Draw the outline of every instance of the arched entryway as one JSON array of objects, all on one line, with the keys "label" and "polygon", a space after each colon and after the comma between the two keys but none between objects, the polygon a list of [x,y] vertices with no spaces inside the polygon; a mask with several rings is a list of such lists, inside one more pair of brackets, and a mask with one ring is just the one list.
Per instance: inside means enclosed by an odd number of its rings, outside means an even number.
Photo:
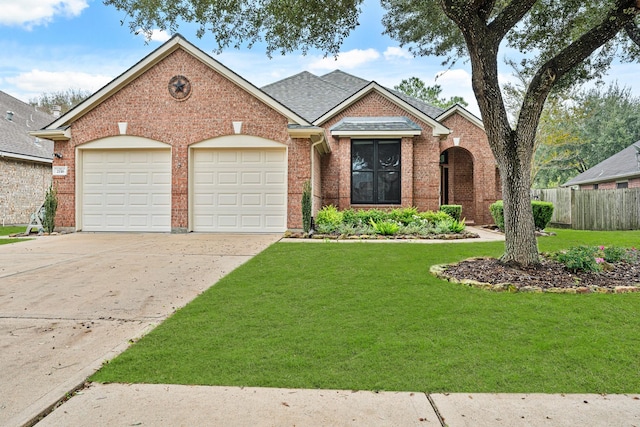
[{"label": "arched entryway", "polygon": [[474,164],[473,157],[469,151],[460,147],[451,147],[441,153],[440,160],[440,204],[453,204],[462,205],[462,216],[467,222],[474,223],[476,218],[475,205],[474,172]]}]

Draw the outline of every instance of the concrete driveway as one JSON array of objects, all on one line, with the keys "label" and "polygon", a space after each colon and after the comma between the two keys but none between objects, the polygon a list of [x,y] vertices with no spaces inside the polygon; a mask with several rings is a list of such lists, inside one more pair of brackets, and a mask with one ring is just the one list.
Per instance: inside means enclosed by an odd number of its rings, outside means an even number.
[{"label": "concrete driveway", "polygon": [[0,408],[0,425],[19,426],[28,422],[61,398],[99,368],[104,360],[109,359],[126,349],[130,340],[138,338],[212,285],[222,277],[279,239],[280,235],[154,234],[77,233],[60,236],[39,237],[35,240],[0,246]]}]

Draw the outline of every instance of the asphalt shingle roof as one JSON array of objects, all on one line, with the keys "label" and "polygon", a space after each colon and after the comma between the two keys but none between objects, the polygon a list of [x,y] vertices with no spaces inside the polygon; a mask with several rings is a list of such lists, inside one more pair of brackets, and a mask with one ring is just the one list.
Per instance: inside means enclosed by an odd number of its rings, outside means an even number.
[{"label": "asphalt shingle roof", "polygon": [[636,154],[640,149],[640,141],[637,142],[624,149],[572,179],[565,183],[563,186],[568,186],[593,183],[608,182],[617,179],[627,178],[635,176],[640,176],[640,166]]},{"label": "asphalt shingle roof", "polygon": [[[53,142],[49,140],[38,139],[28,134],[28,132],[38,130],[42,128],[54,120],[54,117],[48,114],[37,110],[32,106],[9,95],[4,92],[0,91],[0,151],[9,155],[27,156],[44,160],[51,160],[53,157]],[[9,121],[8,116],[11,116]],[[7,114],[11,112],[14,114]]]},{"label": "asphalt shingle roof", "polygon": [[421,130],[420,126],[406,117],[345,117],[333,126],[331,127],[330,131],[419,131]]},{"label": "asphalt shingle roof", "polygon": [[[321,76],[317,76],[306,71],[273,83],[260,88],[265,92],[284,105],[307,120],[312,122],[372,82],[344,72],[339,69]],[[441,114],[443,110],[394,90],[386,89],[423,113],[433,118]]]}]

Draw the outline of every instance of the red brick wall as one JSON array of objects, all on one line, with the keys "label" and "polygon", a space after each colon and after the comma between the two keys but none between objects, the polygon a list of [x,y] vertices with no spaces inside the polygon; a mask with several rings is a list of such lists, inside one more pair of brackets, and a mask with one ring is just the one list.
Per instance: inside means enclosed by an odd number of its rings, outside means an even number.
[{"label": "red brick wall", "polygon": [[[598,190],[608,190],[617,188],[617,182],[615,181],[608,182],[598,183]],[[640,177],[628,179],[628,188],[640,188]],[[579,186],[581,190],[593,190],[593,184],[584,184]]]},{"label": "red brick wall", "polygon": [[[438,138],[432,136],[431,127],[421,121],[376,92],[372,92],[321,125],[325,128],[326,137],[333,151],[322,158],[322,175],[323,205],[333,204],[341,209],[345,209],[351,206],[350,194],[350,172],[351,138],[338,138],[331,136],[329,129],[344,117],[406,116],[426,130],[420,135],[413,138],[403,138],[401,143],[402,175],[401,206],[415,206],[422,210],[437,210],[439,206],[439,166]],[[353,205],[359,207],[369,207],[362,205]],[[385,206],[375,205],[380,208]]]},{"label": "red brick wall", "polygon": [[[459,148],[466,150],[473,165],[473,190],[469,188],[468,176],[461,176],[463,181],[458,189],[452,180],[456,176],[450,177],[450,188],[461,193],[463,209],[463,216],[468,220],[473,220],[477,224],[488,224],[493,222],[488,206],[499,199],[501,190],[499,175],[496,168],[496,162],[484,131],[461,115],[453,114],[442,122],[453,132],[440,142],[440,153],[455,146],[453,138],[459,138]],[[448,200],[452,205],[458,194]],[[449,163],[452,168],[452,161],[450,156]],[[471,192],[474,197],[469,198]]]},{"label": "red brick wall", "polygon": [[[422,127],[423,131],[421,135],[411,138],[402,138],[402,206],[415,206],[421,210],[438,210],[440,202],[440,153],[454,146],[453,137],[460,138],[460,147],[468,152],[468,160],[460,160],[467,163],[468,173],[459,168],[459,176],[452,176],[450,187],[454,193],[454,198],[449,199],[450,204],[456,197],[463,202],[463,212],[468,214],[467,219],[483,224],[492,222],[488,206],[497,199],[496,194],[500,187],[496,172],[496,164],[484,131],[460,115],[454,114],[442,123],[453,131],[451,135],[441,138],[432,136],[432,128],[428,125],[376,92],[372,92],[323,124],[332,152],[322,158],[322,187],[323,205],[333,204],[342,209],[350,207],[350,138],[336,138],[331,136],[329,128],[345,117],[390,116],[406,116]],[[453,182],[458,178],[458,188]],[[469,167],[470,161],[474,167]]]},{"label": "red brick wall", "polygon": [[[310,161],[309,140],[291,140],[287,131],[287,119],[185,51],[178,49],[71,125],[72,139],[68,142],[55,142],[55,152],[63,153],[63,159],[56,159],[55,165],[67,165],[70,173],[65,177],[55,177],[61,201],[58,212],[59,226],[75,227],[75,147],[100,138],[119,135],[117,122],[128,122],[127,134],[164,142],[172,146],[172,229],[186,229],[188,218],[188,167],[187,155],[189,145],[205,140],[233,133],[232,121],[243,121],[242,133],[266,138],[289,146],[288,162],[289,174],[289,203],[294,206],[289,209],[288,227],[301,227],[301,216],[297,208],[302,188],[302,182],[310,177],[309,165]],[[174,75],[183,75],[190,80],[192,87],[191,95],[185,100],[177,101],[168,94],[168,82]]]}]

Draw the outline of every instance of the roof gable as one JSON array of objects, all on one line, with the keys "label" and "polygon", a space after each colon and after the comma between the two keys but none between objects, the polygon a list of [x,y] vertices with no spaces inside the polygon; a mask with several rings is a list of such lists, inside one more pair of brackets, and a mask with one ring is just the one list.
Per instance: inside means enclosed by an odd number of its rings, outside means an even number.
[{"label": "roof gable", "polygon": [[450,134],[450,130],[436,120],[398,96],[392,91],[379,85],[375,82],[372,82],[347,98],[317,119],[312,123],[319,126],[369,94],[375,92],[387,99],[399,107],[423,121],[433,129],[433,136]]},{"label": "roof gable", "polygon": [[606,182],[638,176],[640,176],[640,161],[636,154],[640,152],[640,140],[626,148],[570,180],[561,186],[569,186],[583,184]]},{"label": "roof gable", "polygon": [[436,117],[436,121],[437,120],[441,122],[453,115],[457,113],[469,121],[477,126],[484,131],[484,126],[482,120],[467,110],[461,105],[456,103]]},{"label": "roof gable", "polygon": [[53,156],[53,142],[48,140],[40,139],[30,135],[29,132],[39,129],[52,121],[54,117],[46,113],[39,111],[34,107],[9,95],[4,92],[0,91],[0,134],[0,152],[2,156],[47,163],[51,163]]},{"label": "roof gable", "polygon": [[84,101],[46,127],[43,134],[48,130],[62,129],[87,113],[131,82],[153,67],[176,50],[182,49],[196,58],[247,92],[284,116],[292,123],[303,125],[311,125],[308,121],[249,82],[232,71],[210,56],[189,42],[177,33],[168,41],[152,52],[122,74],[100,89]]}]

